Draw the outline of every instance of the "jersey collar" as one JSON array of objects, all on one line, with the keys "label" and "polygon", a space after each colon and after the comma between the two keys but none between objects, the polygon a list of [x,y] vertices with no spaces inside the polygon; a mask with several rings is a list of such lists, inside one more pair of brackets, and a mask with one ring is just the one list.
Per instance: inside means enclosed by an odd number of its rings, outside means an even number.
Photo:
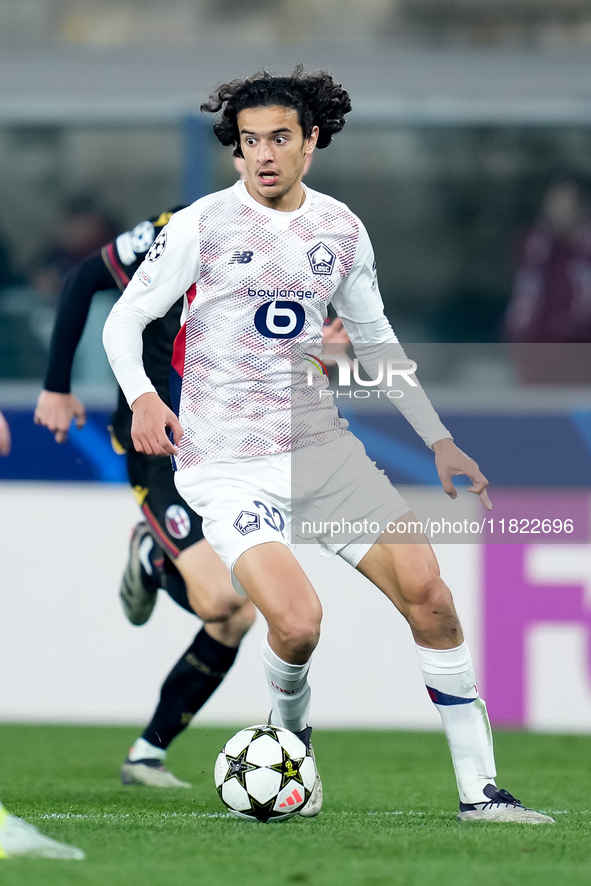
[{"label": "jersey collar", "polygon": [[310,190],[306,185],[302,183],[305,195],[304,203],[295,211],[287,212],[273,209],[262,204],[252,198],[246,188],[245,181],[240,180],[232,187],[241,202],[269,218],[279,222],[287,223],[303,214],[309,209],[311,201],[311,194]]}]

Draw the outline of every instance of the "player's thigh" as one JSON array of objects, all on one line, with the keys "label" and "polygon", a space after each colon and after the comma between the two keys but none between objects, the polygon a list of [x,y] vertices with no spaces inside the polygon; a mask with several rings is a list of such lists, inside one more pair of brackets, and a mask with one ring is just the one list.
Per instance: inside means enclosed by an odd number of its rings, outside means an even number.
[{"label": "player's thigh", "polygon": [[202,522],[201,517],[188,506],[179,493],[174,482],[174,473],[168,458],[147,455],[131,450],[127,452],[127,466],[129,479],[136,499],[153,534],[165,552],[175,563],[182,551],[190,548],[203,539]]},{"label": "player's thigh", "polygon": [[203,515],[207,540],[229,569],[235,590],[246,594],[267,619],[271,635],[283,638],[290,648],[305,638],[300,645],[310,646],[311,638],[317,638],[321,617],[321,607],[317,596],[305,573],[294,556],[287,540],[291,489],[291,464],[289,453],[280,453],[274,456],[207,463],[179,471],[174,478],[180,493],[193,509]]},{"label": "player's thigh", "polygon": [[319,636],[322,608],[317,594],[306,574],[288,546],[272,541],[252,546],[242,553],[234,565],[234,573],[250,598],[266,619],[272,632],[276,630],[284,634],[306,634],[311,638]]},{"label": "player's thigh", "polygon": [[236,575],[234,567],[240,557],[249,549],[265,543],[275,542],[289,548],[286,525],[288,518],[290,483],[288,459],[280,459],[282,465],[275,469],[275,483],[271,482],[269,476],[272,472],[266,457],[207,463],[175,472],[175,482],[180,493],[195,512],[202,514],[204,533],[208,542],[228,568],[234,588],[240,593],[247,594]]}]

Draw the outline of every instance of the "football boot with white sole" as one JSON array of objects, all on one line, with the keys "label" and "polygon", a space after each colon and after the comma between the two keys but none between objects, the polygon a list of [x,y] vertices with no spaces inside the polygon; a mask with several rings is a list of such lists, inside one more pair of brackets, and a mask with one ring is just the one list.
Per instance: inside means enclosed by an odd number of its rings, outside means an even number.
[{"label": "football boot with white sole", "polygon": [[484,821],[500,823],[514,822],[528,824],[543,824],[556,823],[552,817],[523,806],[520,801],[507,791],[503,789],[498,789],[494,784],[488,784],[483,791],[487,801],[473,804],[460,803],[460,811],[457,818],[461,821]]},{"label": "football boot with white sole", "polygon": [[320,813],[323,803],[323,788],[321,779],[317,769],[315,756],[311,741],[312,727],[307,727],[296,734],[309,750],[313,759],[316,772],[314,784],[309,800],[298,813],[301,817],[315,817]]},{"label": "football boot with white sole", "polygon": [[121,781],[123,785],[146,786],[164,788],[191,788],[190,783],[180,780],[170,772],[160,759],[150,758],[132,761],[128,757],[124,762],[121,769]]},{"label": "football boot with white sole", "polygon": [[68,860],[83,860],[86,856],[83,850],[73,846],[59,842],[43,834],[35,827],[23,819],[10,815],[4,808],[0,806],[0,859],[9,859],[17,857],[23,857]]},{"label": "football boot with white sole", "polygon": [[119,594],[126,617],[134,625],[139,626],[145,624],[150,617],[156,603],[158,591],[161,587],[161,570],[164,558],[164,554],[153,538],[147,523],[141,521],[133,530],[130,542],[128,562],[120,584]]}]

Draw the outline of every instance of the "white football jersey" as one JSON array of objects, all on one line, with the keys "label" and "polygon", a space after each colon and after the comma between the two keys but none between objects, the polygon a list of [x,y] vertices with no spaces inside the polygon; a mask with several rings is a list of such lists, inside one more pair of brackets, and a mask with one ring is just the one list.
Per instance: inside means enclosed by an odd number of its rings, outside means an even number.
[{"label": "white football jersey", "polygon": [[383,316],[383,306],[377,285],[373,253],[367,233],[358,218],[341,202],[307,188],[303,205],[295,212],[282,212],[265,207],[250,197],[242,181],[231,188],[211,195],[176,213],[157,237],[112,314],[105,331],[105,343],[129,402],[152,388],[138,364],[137,342],[126,336],[134,324],[142,327],[153,318],[163,316],[183,292],[186,297],[183,325],[175,344],[171,391],[184,433],[176,460],[179,470],[209,459],[259,456],[328,441],[345,433],[348,424],[340,418],[331,397],[320,397],[318,384],[310,385],[310,359],[321,354],[322,330],[330,301],[339,316],[357,323],[369,323]]}]

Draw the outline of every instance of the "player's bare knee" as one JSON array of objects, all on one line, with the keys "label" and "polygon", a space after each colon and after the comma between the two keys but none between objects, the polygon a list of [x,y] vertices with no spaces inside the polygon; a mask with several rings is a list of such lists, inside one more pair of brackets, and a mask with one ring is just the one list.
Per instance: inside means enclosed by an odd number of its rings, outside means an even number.
[{"label": "player's bare knee", "polygon": [[425,582],[414,598],[414,603],[409,605],[405,614],[417,643],[429,647],[453,646],[461,644],[463,636],[461,627],[450,590],[440,578],[432,581]]},{"label": "player's bare knee", "polygon": [[227,619],[219,621],[210,621],[208,624],[208,633],[221,643],[227,646],[237,648],[245,635],[252,625],[256,618],[256,609],[250,600],[244,600],[242,606]]},{"label": "player's bare knee", "polygon": [[190,604],[195,612],[205,623],[227,621],[233,617],[236,612],[240,609],[241,602],[238,596],[234,595],[236,599],[228,595],[221,596],[209,595],[194,595],[188,594]]},{"label": "player's bare knee", "polygon": [[433,606],[445,608],[450,602],[453,607],[451,593],[439,575],[432,572],[427,572],[422,575],[415,575],[406,579],[401,591],[401,595],[405,604],[412,607],[428,608]]},{"label": "player's bare knee", "polygon": [[275,642],[276,648],[282,650],[278,653],[284,660],[295,663],[303,663],[309,659],[318,643],[320,635],[320,621],[315,619],[304,618],[294,618],[269,627]]}]

